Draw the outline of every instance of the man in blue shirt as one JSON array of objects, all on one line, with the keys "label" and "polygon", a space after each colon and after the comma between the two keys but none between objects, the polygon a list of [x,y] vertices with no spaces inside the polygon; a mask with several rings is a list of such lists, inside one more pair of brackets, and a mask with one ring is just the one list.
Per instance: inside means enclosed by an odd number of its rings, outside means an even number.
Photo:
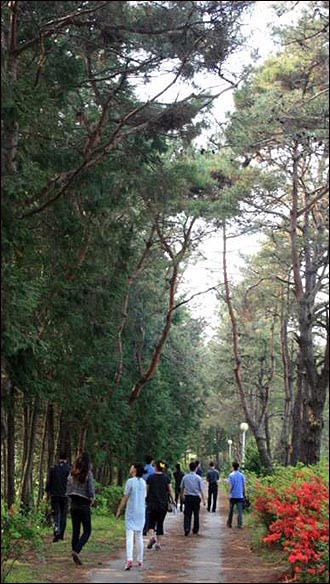
[{"label": "man in blue shirt", "polygon": [[196,474],[196,462],[191,462],[189,466],[190,472],[183,477],[181,484],[181,491],[182,495],[185,495],[184,500],[184,532],[186,536],[188,536],[191,528],[191,524],[192,514],[194,514],[193,533],[197,535],[199,528],[199,511],[201,498],[205,506],[205,499],[203,491],[203,482],[200,476]]},{"label": "man in blue shirt", "polygon": [[232,465],[234,470],[229,474],[227,481],[229,484],[229,495],[230,505],[229,514],[227,522],[227,527],[231,528],[233,516],[234,506],[237,505],[238,514],[237,525],[238,529],[242,527],[243,503],[243,498],[245,494],[245,478],[243,474],[238,470],[239,466],[238,462],[233,462]]}]

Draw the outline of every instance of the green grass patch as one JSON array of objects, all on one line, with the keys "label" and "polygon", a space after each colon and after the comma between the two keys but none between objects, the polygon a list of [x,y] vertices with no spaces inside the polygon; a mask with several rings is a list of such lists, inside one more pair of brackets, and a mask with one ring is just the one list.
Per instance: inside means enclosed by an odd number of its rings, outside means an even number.
[{"label": "green grass patch", "polygon": [[78,568],[74,565],[71,555],[71,520],[69,515],[65,535],[65,540],[52,543],[52,528],[42,528],[43,545],[38,555],[34,552],[27,552],[15,562],[5,582],[21,584],[26,583],[38,583],[61,582],[65,583],[77,581],[77,569],[81,577],[87,571],[108,561],[112,553],[124,546],[125,528],[123,519],[118,520],[112,515],[100,515],[94,512],[92,516],[92,532],[89,540],[81,552],[81,558],[83,562],[82,568]]}]

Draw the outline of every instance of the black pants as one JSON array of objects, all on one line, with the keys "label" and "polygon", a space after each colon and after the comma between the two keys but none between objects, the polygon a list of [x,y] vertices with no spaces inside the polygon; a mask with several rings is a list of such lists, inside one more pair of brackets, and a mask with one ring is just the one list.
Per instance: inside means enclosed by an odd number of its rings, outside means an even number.
[{"label": "black pants", "polygon": [[146,536],[148,532],[149,526],[149,513],[148,508],[146,505],[145,512],[145,524],[143,530],[143,535]]},{"label": "black pants", "polygon": [[[207,508],[209,512],[210,510],[212,505],[212,510],[214,512],[216,511],[216,507],[218,491],[218,487],[217,483],[210,483],[208,487],[208,503]],[[213,501],[213,505],[212,503],[212,499]]]},{"label": "black pants", "polygon": [[[77,504],[76,502],[72,502],[71,507],[72,529],[72,551],[79,553],[88,540],[90,536],[91,532],[91,513],[90,506],[86,504]],[[80,533],[81,525],[83,528],[83,532],[80,537]]]},{"label": "black pants", "polygon": [[200,497],[196,496],[186,495],[184,501],[184,531],[190,533],[192,514],[194,518],[193,525],[193,533],[198,533],[199,529],[199,519],[200,501]]},{"label": "black pants", "polygon": [[183,507],[183,498],[181,493],[180,484],[179,486],[175,486],[175,503],[177,504],[180,499],[180,511],[182,511]]},{"label": "black pants", "polygon": [[52,514],[54,526],[54,535],[58,537],[59,539],[63,539],[66,526],[66,520],[68,508],[68,498],[64,496],[51,496],[51,504]]}]

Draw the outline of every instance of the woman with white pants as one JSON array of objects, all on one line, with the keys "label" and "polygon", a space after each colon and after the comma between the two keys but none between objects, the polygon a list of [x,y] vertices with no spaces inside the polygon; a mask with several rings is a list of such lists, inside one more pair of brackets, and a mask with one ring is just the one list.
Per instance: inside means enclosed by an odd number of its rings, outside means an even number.
[{"label": "woman with white pants", "polygon": [[135,534],[137,553],[137,565],[143,567],[143,529],[145,521],[145,511],[146,483],[142,478],[144,467],[140,464],[133,464],[130,469],[131,478],[127,480],[124,493],[116,513],[117,519],[126,504],[125,520],[126,532],[126,552],[127,558],[125,566],[125,570],[130,570],[133,565],[134,534]]}]

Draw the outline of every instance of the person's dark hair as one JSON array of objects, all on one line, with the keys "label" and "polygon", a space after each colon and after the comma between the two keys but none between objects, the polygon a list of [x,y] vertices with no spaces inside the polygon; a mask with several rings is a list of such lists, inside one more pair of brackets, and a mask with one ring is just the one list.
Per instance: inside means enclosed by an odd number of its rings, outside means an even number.
[{"label": "person's dark hair", "polygon": [[191,462],[189,465],[189,467],[191,471],[195,471],[198,465],[197,466],[196,462]]},{"label": "person's dark hair", "polygon": [[59,460],[67,460],[67,455],[66,451],[60,451],[59,456]]},{"label": "person's dark hair", "polygon": [[166,468],[166,466],[164,462],[165,461],[159,460],[156,463],[156,468],[157,472],[164,472]]},{"label": "person's dark hair", "polygon": [[214,467],[214,462],[212,461],[210,461],[209,465],[210,467]]},{"label": "person's dark hair", "polygon": [[133,465],[136,470],[136,476],[137,478],[141,478],[143,476],[144,472],[144,466],[142,464],[138,463],[133,463]]},{"label": "person's dark hair", "polygon": [[197,458],[195,461],[196,467],[200,464],[200,462]]},{"label": "person's dark hair", "polygon": [[176,469],[179,470],[181,470],[181,466],[180,463],[177,463],[176,465]]},{"label": "person's dark hair", "polygon": [[233,461],[232,466],[234,469],[234,470],[238,470],[239,467],[239,463],[238,462],[234,462]]},{"label": "person's dark hair", "polygon": [[145,463],[147,464],[151,464],[152,460],[153,462],[153,457],[149,455],[146,455],[145,458]]},{"label": "person's dark hair", "polygon": [[90,469],[90,460],[89,456],[87,452],[83,452],[82,454],[78,455],[74,463],[71,471],[71,475],[79,481],[79,482],[84,483]]}]

